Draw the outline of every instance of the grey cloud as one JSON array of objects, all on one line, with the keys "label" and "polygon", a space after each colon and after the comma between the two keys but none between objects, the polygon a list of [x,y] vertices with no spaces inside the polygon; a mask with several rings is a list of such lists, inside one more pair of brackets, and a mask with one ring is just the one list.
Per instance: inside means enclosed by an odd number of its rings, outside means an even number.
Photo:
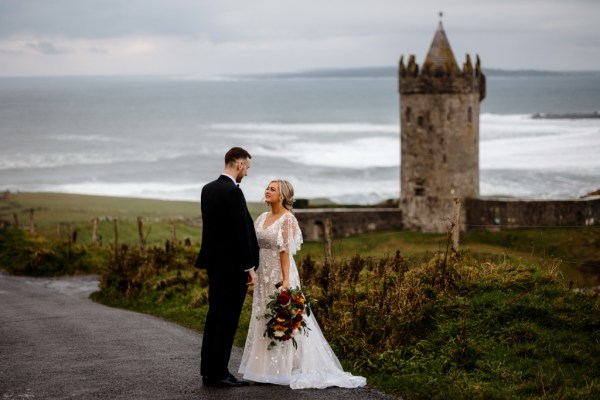
[{"label": "grey cloud", "polygon": [[109,54],[109,52],[107,49],[96,47],[90,47],[89,50],[91,53],[98,54]]},{"label": "grey cloud", "polygon": [[12,34],[57,35],[80,38],[101,38],[148,34],[171,35],[199,32],[203,24],[202,17],[197,15],[198,7],[193,6],[188,9],[184,6],[199,3],[182,0],[162,1],[152,0],[26,0],[0,0],[0,35],[7,36]]},{"label": "grey cloud", "polygon": [[[397,0],[374,0],[370,2],[346,0],[305,0],[301,2],[283,0],[56,0],[0,0],[0,37],[21,33],[37,35],[56,35],[79,38],[110,38],[134,35],[180,36],[206,39],[214,42],[246,40],[302,39],[356,35],[396,34],[434,29],[439,5],[437,0],[421,0],[418,7],[407,8],[405,3]],[[591,8],[591,0],[527,0],[507,0],[482,2],[474,0],[456,0],[446,7],[445,20],[464,30],[512,31],[525,27],[531,29],[536,19],[548,11],[557,14],[562,9]],[[511,8],[519,11],[511,14]]]},{"label": "grey cloud", "polygon": [[[62,0],[0,0],[0,37],[16,34],[53,35],[80,38],[110,38],[134,35],[152,35],[181,36],[206,39],[216,42],[228,41],[297,38],[310,39],[341,36],[385,34],[407,30],[423,29],[430,30],[437,18],[437,9],[424,4],[418,9],[408,11],[403,3],[397,0],[375,0],[367,4],[361,0],[330,0],[326,1],[306,0],[299,2],[284,0]],[[456,13],[453,18],[469,20],[468,14]],[[455,2],[460,5],[470,1]],[[510,3],[515,0],[503,0]]]},{"label": "grey cloud", "polygon": [[29,43],[28,42],[26,46],[30,49],[32,49],[40,53],[48,55],[53,55],[67,53],[67,51],[63,49],[57,48],[53,43],[45,41],[40,41],[42,42]]},{"label": "grey cloud", "polygon": [[250,35],[259,30],[258,21],[266,13],[253,15],[255,11],[250,2],[233,2],[229,0],[76,0],[0,0],[0,37],[23,34],[64,36],[73,38],[94,39],[152,35],[163,36],[179,36],[191,38],[203,38],[215,41],[233,40],[241,36]]},{"label": "grey cloud", "polygon": [[[415,54],[419,57],[424,56],[437,25],[439,10],[444,11],[443,22],[458,59],[465,53],[489,53],[485,63],[494,61],[500,65],[512,64],[537,65],[542,62],[540,57],[532,56],[534,51],[550,44],[563,44],[562,59],[588,55],[589,65],[598,65],[597,41],[600,31],[596,16],[600,14],[600,3],[596,0],[462,0],[446,1],[440,10],[440,0],[419,0],[418,5],[407,6],[407,2],[396,0],[305,0],[301,1],[283,0],[0,0],[0,40],[7,39],[3,55],[20,45],[21,36],[30,43],[29,48],[44,54],[56,54],[67,51],[71,45],[68,39],[83,39],[80,43],[88,42],[88,53],[111,55],[113,42],[100,40],[138,36],[151,41],[152,36],[168,36],[183,47],[201,41],[216,64],[220,56],[228,60],[238,57],[252,58],[253,49],[258,52],[257,61],[266,66],[278,65],[282,68],[296,69],[307,64],[306,57],[294,58],[294,52],[302,51],[304,55],[330,48],[333,59],[328,64],[352,62],[356,65],[370,65],[380,62],[388,53],[391,60],[402,54]],[[564,64],[553,59],[547,68],[564,68]],[[356,50],[359,45],[369,51]],[[223,43],[234,44],[230,47],[219,45]],[[274,57],[269,61],[260,57]],[[311,58],[311,66],[317,61]]]}]

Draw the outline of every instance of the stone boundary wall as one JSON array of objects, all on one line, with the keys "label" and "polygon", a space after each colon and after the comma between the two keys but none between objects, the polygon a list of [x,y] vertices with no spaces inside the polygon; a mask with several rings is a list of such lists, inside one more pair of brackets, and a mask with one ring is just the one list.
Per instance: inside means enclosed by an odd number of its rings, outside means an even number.
[{"label": "stone boundary wall", "polygon": [[400,230],[403,228],[402,221],[402,213],[400,209],[392,208],[321,208],[319,209],[298,209],[294,210],[294,214],[298,221],[303,234],[304,240],[311,241],[323,240],[324,236],[324,221],[329,218],[332,223],[333,238],[347,237],[368,232],[391,230]]},{"label": "stone boundary wall", "polygon": [[536,200],[493,198],[487,198],[465,199],[466,218],[464,219],[467,230],[479,227],[493,228],[495,226],[499,228],[522,227],[539,227],[582,226],[600,225],[600,197],[588,199],[560,200]]},{"label": "stone boundary wall", "polygon": [[[485,228],[490,229],[529,227],[591,226],[600,224],[600,196],[589,199],[557,200],[535,200],[504,198],[475,198],[465,199],[463,209],[465,213],[461,225],[467,229]],[[402,210],[393,208],[321,208],[317,209],[296,209],[294,212],[306,241],[320,241],[324,239],[324,221],[331,219],[333,237],[338,238],[370,232],[392,230],[404,230]]]}]

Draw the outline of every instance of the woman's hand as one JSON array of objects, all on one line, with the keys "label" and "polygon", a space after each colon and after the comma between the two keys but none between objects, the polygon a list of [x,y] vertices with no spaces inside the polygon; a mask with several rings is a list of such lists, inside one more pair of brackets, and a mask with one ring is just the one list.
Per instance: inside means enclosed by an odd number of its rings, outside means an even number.
[{"label": "woman's hand", "polygon": [[254,269],[248,271],[248,276],[247,285],[254,285],[256,282],[256,273]]},{"label": "woman's hand", "polygon": [[290,288],[289,280],[288,279],[284,279],[282,282],[282,287],[281,285],[282,290],[286,290]]}]

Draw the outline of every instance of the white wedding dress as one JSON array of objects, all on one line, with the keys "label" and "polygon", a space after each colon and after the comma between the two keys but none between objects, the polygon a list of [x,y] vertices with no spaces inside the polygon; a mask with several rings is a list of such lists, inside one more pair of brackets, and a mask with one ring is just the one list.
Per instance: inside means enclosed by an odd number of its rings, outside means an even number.
[{"label": "white wedding dress", "polygon": [[276,347],[271,350],[266,349],[272,340],[263,336],[266,327],[267,319],[261,318],[266,312],[266,305],[270,301],[269,296],[276,291],[275,284],[282,281],[280,251],[288,250],[290,257],[290,268],[289,275],[290,287],[300,286],[299,274],[293,256],[300,248],[303,238],[296,219],[290,212],[285,214],[272,224],[266,227],[264,225],[267,214],[267,211],[257,218],[255,225],[260,251],[260,261],[253,296],[252,313],[243,355],[239,371],[246,380],[273,384],[288,385],[293,389],[322,388],[334,386],[348,388],[366,386],[366,379],[343,371],[338,359],[324,337],[313,315],[309,316],[304,315],[309,332],[308,336],[303,334],[296,336],[297,349],[294,348],[291,340],[283,342],[278,341]]}]

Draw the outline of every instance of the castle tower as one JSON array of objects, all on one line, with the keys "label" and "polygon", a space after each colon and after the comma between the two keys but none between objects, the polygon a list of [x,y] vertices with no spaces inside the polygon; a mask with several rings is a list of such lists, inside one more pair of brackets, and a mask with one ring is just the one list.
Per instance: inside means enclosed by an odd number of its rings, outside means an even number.
[{"label": "castle tower", "polygon": [[453,198],[477,197],[479,193],[479,103],[485,96],[485,77],[482,72],[478,55],[474,68],[468,54],[461,70],[456,61],[442,25],[440,21],[421,71],[415,61],[415,56],[411,54],[405,67],[403,55],[399,63],[399,77],[401,140],[401,194],[400,205],[402,209],[404,226],[408,229],[429,232],[445,232],[452,214]]}]

